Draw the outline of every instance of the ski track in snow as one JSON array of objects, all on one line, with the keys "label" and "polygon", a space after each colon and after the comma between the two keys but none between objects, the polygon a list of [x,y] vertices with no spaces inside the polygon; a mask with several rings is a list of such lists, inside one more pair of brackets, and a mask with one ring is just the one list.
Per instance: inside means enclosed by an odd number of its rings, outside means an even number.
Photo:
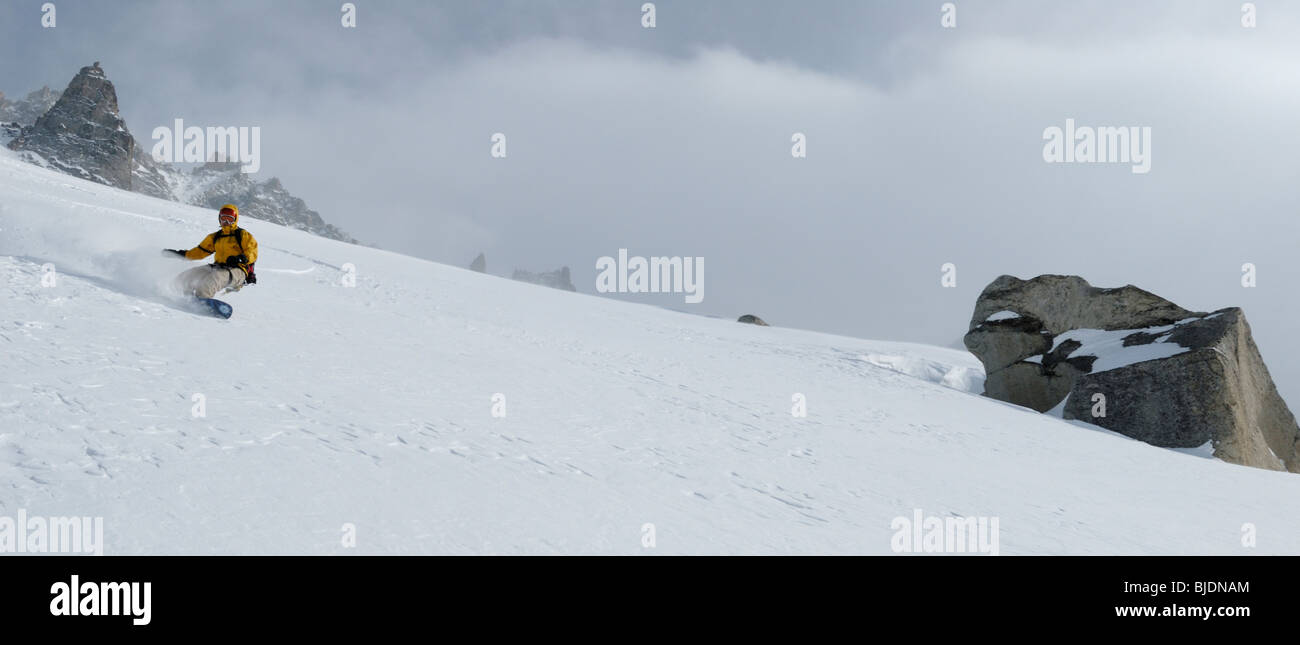
[{"label": "ski track in snow", "polygon": [[[107,554],[239,553],[890,553],[891,520],[920,508],[928,515],[998,516],[1001,554],[1300,553],[1300,478],[1157,448],[974,395],[983,380],[979,362],[964,351],[748,325],[525,284],[327,239],[246,218],[240,223],[259,237],[264,281],[227,297],[236,314],[227,322],[185,312],[158,286],[189,265],[159,257],[158,248],[190,247],[215,227],[209,211],[110,189],[22,163],[6,152],[0,161],[0,514],[104,516]],[[1239,546],[1245,521],[1258,527],[1257,549]],[[344,523],[356,525],[357,549],[340,546]],[[57,286],[41,287],[45,261],[59,269]],[[807,397],[808,417],[790,414],[796,392]],[[642,526],[655,524],[656,547],[642,548]],[[492,417],[494,393],[505,394],[506,417]],[[348,262],[357,268],[355,288],[340,284]],[[206,416],[193,417],[194,394],[205,396]]]}]

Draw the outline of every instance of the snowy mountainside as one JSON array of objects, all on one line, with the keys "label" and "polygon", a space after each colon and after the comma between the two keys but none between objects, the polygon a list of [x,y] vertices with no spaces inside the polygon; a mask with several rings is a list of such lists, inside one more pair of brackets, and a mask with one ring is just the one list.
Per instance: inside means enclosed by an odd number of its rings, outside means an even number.
[{"label": "snowy mountainside", "polygon": [[[216,227],[213,211],[117,190],[23,163],[6,151],[0,158],[0,512],[104,517],[106,554],[160,553],[891,553],[892,520],[914,514],[999,518],[1001,554],[1300,553],[1300,478],[1163,449],[977,396],[982,370],[973,355],[950,349],[753,326],[521,283],[241,218],[260,243],[259,284],[225,297],[236,309],[229,322],[193,315],[169,291],[170,278],[191,264],[162,257],[158,248],[190,248]],[[1241,547],[1242,524],[1258,527],[1258,547]],[[356,549],[340,545],[345,524],[356,527]],[[790,414],[796,393],[807,400],[807,417]],[[654,527],[654,547],[643,545],[646,524]]]},{"label": "snowy mountainside", "polygon": [[16,123],[20,125],[31,125],[57,101],[62,93],[45,86],[28,94],[23,98],[16,101],[9,99],[0,91],[0,122],[9,123]]},{"label": "snowy mountainside", "polygon": [[309,208],[303,200],[290,194],[276,177],[259,182],[241,171],[239,163],[208,162],[186,171],[175,167],[160,167],[161,173],[170,193],[181,203],[202,207],[217,208],[226,203],[237,203],[245,213],[257,213],[263,220],[345,242],[356,243],[355,239],[323,220],[319,213]]}]

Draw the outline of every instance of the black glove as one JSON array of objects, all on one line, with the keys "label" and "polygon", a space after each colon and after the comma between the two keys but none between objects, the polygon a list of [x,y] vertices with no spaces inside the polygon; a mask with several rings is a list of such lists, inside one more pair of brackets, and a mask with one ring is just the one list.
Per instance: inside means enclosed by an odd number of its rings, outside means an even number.
[{"label": "black glove", "polygon": [[247,257],[243,254],[238,254],[240,255],[231,256],[226,259],[224,263],[225,266],[231,268],[238,268],[247,264]]},{"label": "black glove", "polygon": [[168,249],[164,249],[162,253],[164,256],[168,257],[172,254],[183,257],[185,256],[187,252],[183,250]]}]

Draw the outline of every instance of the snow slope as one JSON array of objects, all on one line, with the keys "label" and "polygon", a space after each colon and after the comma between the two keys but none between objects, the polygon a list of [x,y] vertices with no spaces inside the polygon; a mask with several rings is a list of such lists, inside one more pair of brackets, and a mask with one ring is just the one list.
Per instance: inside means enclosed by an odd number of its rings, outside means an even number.
[{"label": "snow slope", "polygon": [[[531,285],[330,240],[256,221],[242,221],[260,240],[259,284],[228,296],[236,316],[225,322],[188,313],[166,294],[168,279],[186,264],[160,257],[158,248],[190,247],[216,226],[213,213],[80,181],[20,162],[6,152],[0,163],[0,513],[104,516],[106,553],[891,553],[892,519],[913,514],[997,517],[1001,554],[1300,553],[1300,478],[1165,450],[977,396],[982,374],[974,357],[955,350],[753,326]],[[1242,524],[1257,526],[1258,547],[1241,547]],[[791,415],[794,394],[806,396],[807,418]],[[356,549],[342,547],[343,526],[356,526]],[[47,262],[58,272],[55,286],[41,286]],[[496,393],[504,394],[506,417],[492,416]],[[642,546],[645,524],[654,524],[655,547]],[[205,396],[206,416],[194,418],[195,394]],[[355,266],[356,287],[343,286],[347,265]]]}]

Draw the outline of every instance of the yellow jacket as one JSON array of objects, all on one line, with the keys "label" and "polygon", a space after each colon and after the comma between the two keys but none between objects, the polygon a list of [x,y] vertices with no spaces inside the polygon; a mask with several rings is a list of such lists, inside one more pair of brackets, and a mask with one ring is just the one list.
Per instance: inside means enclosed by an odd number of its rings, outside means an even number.
[{"label": "yellow jacket", "polygon": [[239,265],[247,273],[248,265],[256,262],[258,254],[257,242],[251,233],[236,226],[223,226],[220,231],[208,235],[199,245],[185,253],[186,258],[192,260],[199,260],[215,253],[215,263],[224,264],[227,259],[242,253],[247,259],[247,263]]}]

